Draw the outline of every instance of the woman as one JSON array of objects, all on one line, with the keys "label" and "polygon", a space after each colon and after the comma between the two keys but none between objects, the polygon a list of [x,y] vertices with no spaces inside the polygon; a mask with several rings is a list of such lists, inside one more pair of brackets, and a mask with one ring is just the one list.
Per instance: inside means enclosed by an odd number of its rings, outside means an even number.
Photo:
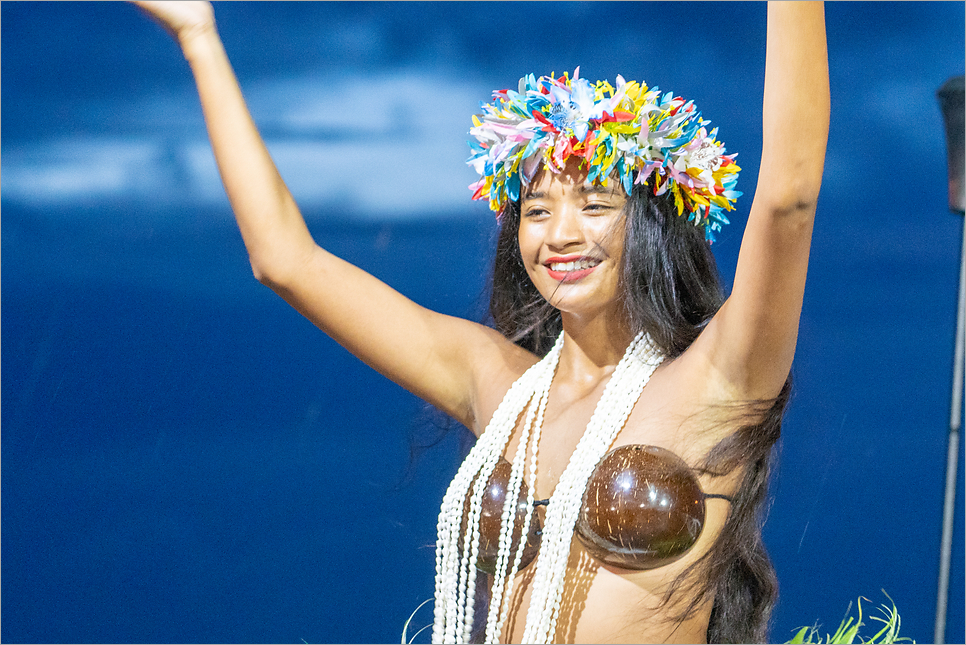
[{"label": "woman", "polygon": [[[737,196],[732,189],[737,167],[689,104],[619,79],[616,87],[575,78],[524,78],[516,93],[504,91],[472,132],[478,141],[472,162],[482,176],[475,198],[488,198],[502,223],[491,306],[497,329],[427,311],[366,273],[317,247],[251,120],[206,3],[139,3],[176,37],[194,73],[215,156],[256,276],[361,360],[458,420],[480,437],[447,493],[440,512],[434,640],[455,641],[476,638],[514,642],[680,642],[763,640],[775,594],[774,572],[761,545],[757,515],[764,499],[770,449],[777,438],[800,316],[813,218],[823,169],[830,106],[822,3],[777,3],[769,5],[761,173],[742,243],[733,291],[724,304],[706,243]],[[630,516],[607,515],[619,507]]]}]

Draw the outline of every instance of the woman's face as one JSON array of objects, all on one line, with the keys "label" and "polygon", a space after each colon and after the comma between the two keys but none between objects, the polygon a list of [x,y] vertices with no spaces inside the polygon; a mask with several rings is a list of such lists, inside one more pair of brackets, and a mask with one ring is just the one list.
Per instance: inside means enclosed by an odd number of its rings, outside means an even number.
[{"label": "woman's face", "polygon": [[553,173],[544,169],[537,174],[522,196],[518,238],[522,259],[531,280],[545,299],[562,312],[577,314],[594,314],[619,306],[619,279],[624,240],[624,208],[626,198],[619,182],[611,180],[606,188],[588,183],[584,172],[573,161],[561,173]]}]

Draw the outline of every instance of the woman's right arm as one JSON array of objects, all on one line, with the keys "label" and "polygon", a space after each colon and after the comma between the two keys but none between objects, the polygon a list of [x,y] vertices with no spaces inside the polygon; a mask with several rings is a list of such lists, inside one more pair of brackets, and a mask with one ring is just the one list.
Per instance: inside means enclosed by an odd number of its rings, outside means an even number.
[{"label": "woman's right arm", "polygon": [[274,164],[252,120],[218,34],[210,4],[203,2],[136,2],[176,37],[194,74],[209,135],[219,171],[247,249],[254,275],[349,351],[392,380],[473,428],[477,385],[507,368],[515,373],[533,359],[496,332],[478,324],[433,312],[414,303],[371,275],[325,251],[315,243],[294,200]]}]

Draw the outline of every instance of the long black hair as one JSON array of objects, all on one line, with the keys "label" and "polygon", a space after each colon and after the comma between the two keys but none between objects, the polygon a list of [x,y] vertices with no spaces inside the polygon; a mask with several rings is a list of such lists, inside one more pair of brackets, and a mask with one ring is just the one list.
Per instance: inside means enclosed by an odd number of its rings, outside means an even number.
[{"label": "long black hair", "polygon": [[[728,519],[713,548],[675,579],[664,598],[666,604],[677,591],[687,590],[692,599],[671,619],[682,620],[713,594],[714,600],[708,632],[708,642],[765,642],[770,618],[777,596],[777,576],[762,542],[761,531],[773,448],[780,435],[781,420],[791,389],[787,381],[778,397],[772,400],[737,403],[724,417],[734,429],[706,457],[698,470],[718,477],[741,467],[745,470]],[[624,207],[624,242],[620,279],[626,322],[633,335],[644,329],[666,358],[676,358],[688,348],[722,305],[725,299],[714,257],[702,231],[677,212],[670,192],[656,197],[646,184],[635,186]],[[495,327],[507,338],[541,357],[548,352],[562,328],[561,314],[542,297],[527,275],[517,240],[521,216],[519,203],[510,202],[501,212],[490,299],[490,316]]]}]

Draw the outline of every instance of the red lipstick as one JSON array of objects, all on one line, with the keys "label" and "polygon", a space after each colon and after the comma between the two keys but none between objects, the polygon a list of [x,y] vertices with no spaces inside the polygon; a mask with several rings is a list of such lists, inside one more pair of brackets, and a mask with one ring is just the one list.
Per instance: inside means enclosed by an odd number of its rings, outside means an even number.
[{"label": "red lipstick", "polygon": [[[550,277],[556,281],[566,283],[576,282],[586,277],[592,273],[601,262],[598,258],[574,254],[566,256],[555,256],[547,259],[544,263]],[[588,263],[591,265],[576,269],[566,270],[555,270],[551,268],[553,265],[566,264],[569,263]]]}]

